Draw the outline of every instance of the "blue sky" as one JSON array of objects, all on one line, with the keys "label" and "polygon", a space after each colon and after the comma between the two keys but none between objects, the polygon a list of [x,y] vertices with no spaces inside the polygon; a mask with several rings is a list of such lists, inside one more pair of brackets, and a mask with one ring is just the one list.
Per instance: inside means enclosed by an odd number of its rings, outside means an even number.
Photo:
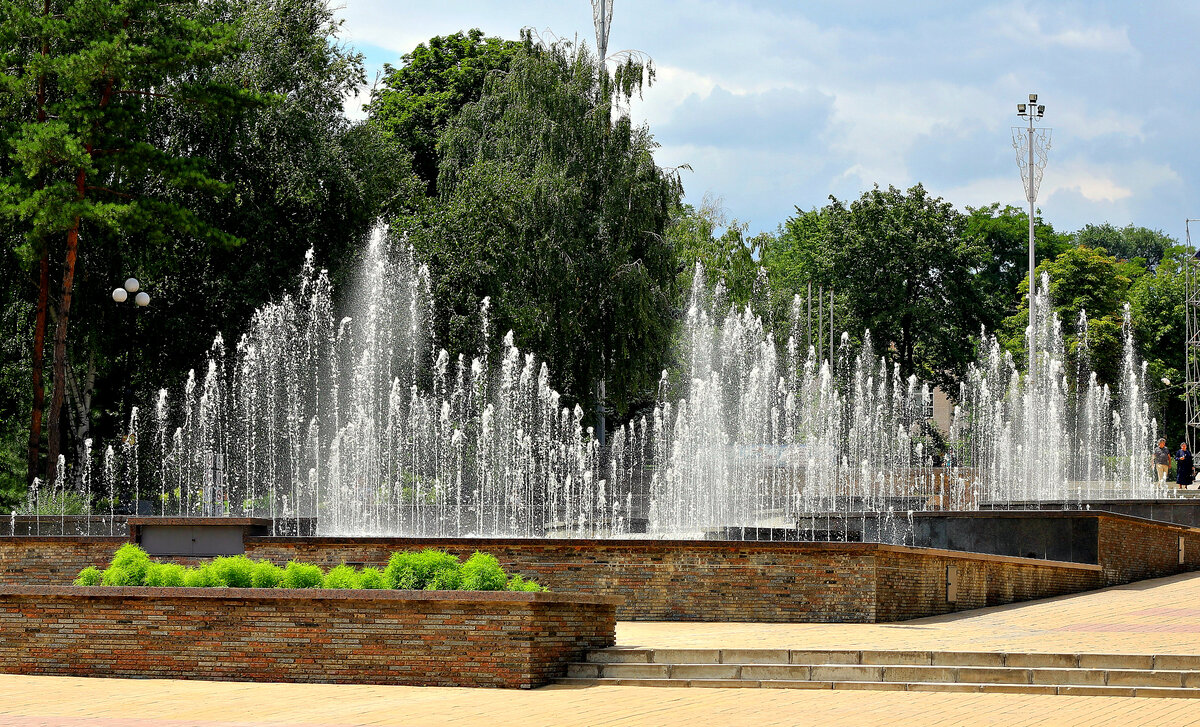
[{"label": "blue sky", "polygon": [[[721,198],[729,216],[750,224],[751,231],[772,230],[795,210],[824,205],[829,194],[852,199],[873,184],[907,186],[919,182],[961,208],[995,202],[1025,204],[1011,140],[1016,104],[1034,91],[1047,106],[1045,125],[1053,127],[1053,144],[1038,203],[1045,217],[1061,230],[1073,230],[1088,222],[1144,225],[1183,238],[1185,217],[1200,217],[1200,149],[1193,139],[1200,107],[1196,45],[1200,40],[1200,2],[807,2],[660,0],[616,0],[609,50],[638,49],[653,57],[659,79],[633,107],[634,116],[647,122],[661,146],[656,158],[662,166],[691,165],[682,175],[688,201]],[[429,37],[477,27],[492,35],[515,39],[523,26],[594,41],[588,0],[435,0],[423,3],[343,0],[344,38],[365,55],[371,74]]]}]

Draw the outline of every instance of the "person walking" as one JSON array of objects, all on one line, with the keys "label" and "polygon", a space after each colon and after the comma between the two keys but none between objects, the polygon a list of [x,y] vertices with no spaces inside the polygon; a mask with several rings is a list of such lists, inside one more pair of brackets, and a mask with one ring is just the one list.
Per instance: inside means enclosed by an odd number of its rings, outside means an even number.
[{"label": "person walking", "polygon": [[1181,442],[1178,450],[1174,455],[1177,465],[1177,472],[1176,481],[1180,489],[1187,489],[1192,484],[1194,475],[1193,462],[1193,458],[1192,454],[1189,450],[1186,442]]},{"label": "person walking", "polygon": [[1166,484],[1167,480],[1169,467],[1172,457],[1165,445],[1166,439],[1159,439],[1157,445],[1152,455],[1152,462],[1157,474],[1158,482]]}]

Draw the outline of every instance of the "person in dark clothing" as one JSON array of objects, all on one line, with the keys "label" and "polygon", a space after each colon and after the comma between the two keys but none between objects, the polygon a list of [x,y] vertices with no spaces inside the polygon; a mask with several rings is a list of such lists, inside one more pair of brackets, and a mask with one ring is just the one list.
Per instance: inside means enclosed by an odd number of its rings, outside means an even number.
[{"label": "person in dark clothing", "polygon": [[1194,470],[1192,453],[1189,450],[1186,442],[1182,442],[1179,449],[1175,454],[1177,469],[1177,474],[1176,481],[1180,489],[1186,489],[1192,484],[1194,475]]}]

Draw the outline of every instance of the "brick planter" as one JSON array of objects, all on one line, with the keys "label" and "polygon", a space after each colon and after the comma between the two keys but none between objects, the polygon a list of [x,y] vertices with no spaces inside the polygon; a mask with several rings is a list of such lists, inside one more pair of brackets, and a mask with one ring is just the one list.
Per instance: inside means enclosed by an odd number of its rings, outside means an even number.
[{"label": "brick planter", "polygon": [[587,650],[609,646],[615,641],[615,610],[619,597],[548,593],[302,590],[41,586],[0,586],[0,673],[81,676],[530,688],[564,675],[566,663],[579,660]]}]

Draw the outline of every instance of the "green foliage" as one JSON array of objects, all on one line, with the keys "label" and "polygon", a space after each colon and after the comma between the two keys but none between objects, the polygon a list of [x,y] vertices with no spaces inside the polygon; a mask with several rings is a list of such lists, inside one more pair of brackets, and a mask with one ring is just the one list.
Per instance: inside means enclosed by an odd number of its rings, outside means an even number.
[{"label": "green foliage", "polygon": [[111,561],[109,570],[118,570],[127,574],[127,582],[121,585],[144,585],[147,570],[151,563],[149,556],[143,549],[133,543],[128,543],[119,548]]},{"label": "green foliage", "polygon": [[283,579],[280,584],[281,588],[299,589],[306,588],[321,588],[324,583],[324,574],[319,566],[293,561],[289,561],[284,569]]},{"label": "green foliage", "polygon": [[1079,246],[1093,248],[1102,248],[1119,260],[1126,260],[1153,269],[1179,245],[1178,241],[1162,231],[1131,225],[1119,229],[1107,222],[1099,225],[1087,224],[1074,234],[1074,243]]},{"label": "green foliage", "polygon": [[513,576],[506,584],[504,590],[511,591],[536,592],[544,592],[548,590],[534,581],[524,579],[518,574]]},{"label": "green foliage", "polygon": [[[1087,347],[1091,366],[1102,383],[1117,384],[1120,374],[1122,343],[1123,307],[1131,288],[1131,280],[1124,265],[1101,249],[1074,246],[1068,248],[1055,258],[1039,265],[1036,270],[1039,281],[1044,272],[1049,275],[1051,296],[1055,306],[1055,311],[1063,322],[1064,338],[1069,354],[1073,361],[1081,344],[1075,327],[1081,311],[1086,311],[1088,327]],[[1018,285],[1023,297],[1021,306],[1016,314],[1006,319],[1002,340],[1020,367],[1027,361],[1025,330],[1028,324],[1028,279]],[[1135,267],[1133,273],[1144,273],[1144,268]]]},{"label": "green foliage", "polygon": [[103,574],[99,569],[94,566],[88,566],[80,572],[73,584],[77,586],[94,586],[102,584]]},{"label": "green foliage", "polygon": [[358,574],[354,568],[344,563],[331,569],[324,575],[323,587],[333,589],[352,589],[360,587]]},{"label": "green foliage", "polygon": [[457,557],[436,549],[427,549],[420,552],[397,552],[392,555],[385,570],[384,576],[390,588],[419,590],[424,589],[443,590],[456,588],[461,580],[459,561]]},{"label": "green foliage", "polygon": [[265,560],[261,560],[255,563],[251,575],[251,586],[255,588],[274,588],[279,587],[283,580],[284,576],[284,570],[270,561]]},{"label": "green foliage", "polygon": [[152,563],[147,570],[145,585],[156,587],[183,587],[188,569],[181,565],[168,563]]},{"label": "green foliage", "polygon": [[386,577],[383,572],[376,568],[372,567],[364,567],[359,573],[357,587],[361,589],[384,589],[388,588]]},{"label": "green foliage", "polygon": [[35,494],[32,488],[29,495],[20,507],[15,508],[19,514],[48,516],[59,515],[82,515],[87,513],[87,497],[81,493],[69,490],[43,489],[39,487]]},{"label": "green foliage", "polygon": [[372,91],[370,101],[365,107],[373,123],[378,125],[395,144],[412,154],[414,171],[426,185],[430,196],[436,196],[438,168],[437,140],[440,134],[467,104],[478,101],[488,75],[505,73],[511,60],[521,49],[521,43],[485,36],[480,29],[472,29],[466,33],[460,32],[430,39],[402,57],[400,67],[384,64],[384,76]]},{"label": "green foliage", "polygon": [[934,198],[919,184],[906,191],[876,187],[847,205],[833,197],[827,210],[819,262],[828,282],[842,294],[846,310],[842,318],[844,331],[870,330],[876,352],[899,364],[903,376],[915,375],[950,392],[975,356],[975,345],[986,313],[972,272],[987,258],[983,244],[965,234],[966,217],[940,198]]},{"label": "green foliage", "polygon": [[111,565],[103,571],[101,579],[101,585],[113,587],[132,586],[138,586],[143,585],[143,581],[135,578],[135,574],[123,568]]},{"label": "green foliage", "polygon": [[492,554],[476,552],[461,566],[461,590],[489,591],[504,590],[507,580],[507,576],[496,558]]},{"label": "green foliage", "polygon": [[[1183,266],[1187,264],[1185,254],[1171,253],[1156,266],[1153,273],[1139,277],[1133,284],[1129,293],[1134,331],[1139,353],[1147,363],[1147,377],[1152,401],[1159,411],[1160,433],[1172,443],[1183,441],[1186,415],[1183,384],[1185,380],[1185,349],[1186,277]],[[1165,378],[1172,383],[1168,384],[1161,382]]]},{"label": "green foliage", "polygon": [[[617,106],[624,93],[586,50],[563,41],[542,46],[526,35],[521,51],[510,58],[507,72],[486,74],[479,101],[465,105],[438,138],[439,170],[436,201],[420,213],[395,219],[394,228],[407,231],[418,256],[432,272],[436,335],[454,356],[494,345],[510,329],[523,347],[536,352],[548,363],[568,401],[581,402],[589,412],[600,380],[605,380],[609,404],[618,413],[652,394],[669,347],[673,320],[666,314],[675,299],[676,260],[663,236],[681,192],[676,176],[659,168],[653,160],[656,144],[646,127],[637,127]],[[494,340],[481,341],[478,308],[483,297],[490,297]]]},{"label": "green foliage", "polygon": [[210,563],[195,568],[187,569],[184,575],[184,586],[188,587],[197,588],[227,587],[228,584]]},{"label": "green foliage", "polygon": [[[975,277],[983,299],[983,324],[991,331],[998,331],[1004,318],[1013,315],[1020,303],[1019,286],[1028,276],[1028,212],[1010,205],[1001,207],[999,203],[977,208],[966,207],[967,216],[963,233],[965,237],[978,240],[985,247],[986,253]],[[1040,262],[1054,259],[1070,246],[1070,236],[1056,232],[1052,226],[1035,215],[1035,261]]]},{"label": "green foliage", "polygon": [[248,588],[253,587],[253,577],[256,563],[243,555],[228,557],[217,557],[211,561],[210,566],[216,573],[229,587]]},{"label": "green foliage", "polygon": [[674,211],[665,235],[682,267],[677,280],[678,289],[685,294],[690,291],[696,262],[702,264],[708,285],[722,284],[726,290],[729,300],[740,307],[752,302],[758,280],[759,265],[755,258],[763,252],[761,245],[768,236],[745,237],[746,226],[736,220],[728,221],[719,202],[706,197],[698,210],[690,205],[682,205]]}]

